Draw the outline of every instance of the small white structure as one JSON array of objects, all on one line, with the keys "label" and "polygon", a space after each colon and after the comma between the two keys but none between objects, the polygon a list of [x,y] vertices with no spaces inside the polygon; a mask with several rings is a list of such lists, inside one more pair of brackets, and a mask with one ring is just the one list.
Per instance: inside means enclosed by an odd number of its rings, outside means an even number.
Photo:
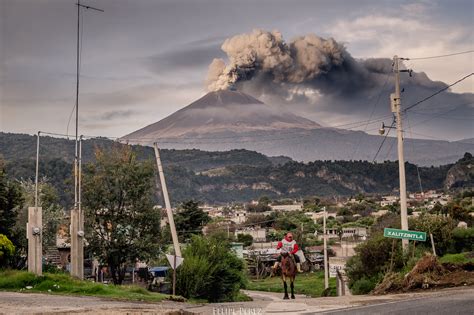
[{"label": "small white structure", "polygon": [[367,235],[368,235],[367,228],[365,227],[344,227],[346,228],[342,228],[342,238],[359,238],[366,239]]},{"label": "small white structure", "polygon": [[245,228],[247,229],[236,230],[235,232],[235,236],[239,235],[240,234],[248,234],[252,236],[255,243],[256,242],[265,242],[266,240],[266,230],[263,228]]},{"label": "small white structure", "polygon": [[382,201],[380,201],[380,204],[382,207],[392,205],[399,201],[399,198],[397,196],[393,196],[392,195],[388,196],[384,196],[382,197]]},{"label": "small white structure", "polygon": [[[324,211],[319,211],[321,212],[309,212],[305,214],[312,219],[315,222],[324,217]],[[336,212],[328,212],[326,216],[327,218],[331,217],[336,218],[337,214]]]},{"label": "small white structure", "polygon": [[300,211],[303,209],[303,205],[301,204],[293,204],[291,205],[270,205],[273,211]]},{"label": "small white structure", "polygon": [[378,218],[388,213],[390,211],[386,210],[380,210],[376,212],[372,212],[370,215],[376,218]]},{"label": "small white structure", "polygon": [[247,212],[243,210],[236,210],[233,215],[230,219],[232,221],[237,224],[241,224],[246,222],[247,216]]}]

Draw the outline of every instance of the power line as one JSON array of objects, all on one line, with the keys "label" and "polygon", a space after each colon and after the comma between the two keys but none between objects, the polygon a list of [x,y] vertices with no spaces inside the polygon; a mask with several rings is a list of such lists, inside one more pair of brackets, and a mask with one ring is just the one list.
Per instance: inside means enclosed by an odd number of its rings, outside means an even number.
[{"label": "power line", "polygon": [[447,86],[430,95],[419,101],[409,106],[402,111],[405,112],[415,107],[433,97],[437,95],[455,85],[466,79],[471,76],[474,75],[474,73],[470,73],[462,78]]},{"label": "power line", "polygon": [[[471,143],[459,141],[453,141],[445,139],[438,138],[428,135],[415,132],[412,132],[413,134],[421,136],[432,139],[432,140],[443,141],[453,143],[463,144],[467,145],[474,146],[474,143]],[[422,138],[421,140],[423,140]],[[424,140],[426,140],[425,138]]]},{"label": "power line", "polygon": [[372,162],[374,163],[375,162],[377,157],[381,150],[390,132],[393,128],[395,124],[395,119],[394,119],[389,129],[386,134],[377,151],[374,157]]},{"label": "power line", "polygon": [[[419,168],[417,164],[415,164],[415,165],[417,172],[417,176],[420,189],[420,191],[423,195],[423,190]],[[409,119],[408,114],[406,114],[406,118],[408,126],[409,134],[410,132],[410,137],[413,139],[412,133],[411,126]],[[415,146],[413,141],[411,141],[411,146],[413,155],[415,155]]]},{"label": "power line", "polygon": [[474,50],[469,50],[467,51],[466,51],[454,53],[442,55],[432,56],[423,57],[411,58],[403,58],[406,60],[420,60],[431,59],[447,57],[459,55],[465,54],[472,53],[474,52]]},{"label": "power line", "polygon": [[[377,106],[384,91],[384,90],[389,78],[389,74],[386,74],[386,79],[375,102],[374,103],[373,107],[366,125],[365,126],[363,132],[366,132],[369,124],[370,119],[371,120]],[[350,160],[353,160],[354,157],[357,152],[359,147],[362,140],[362,135],[358,137],[358,142],[351,156]]]}]

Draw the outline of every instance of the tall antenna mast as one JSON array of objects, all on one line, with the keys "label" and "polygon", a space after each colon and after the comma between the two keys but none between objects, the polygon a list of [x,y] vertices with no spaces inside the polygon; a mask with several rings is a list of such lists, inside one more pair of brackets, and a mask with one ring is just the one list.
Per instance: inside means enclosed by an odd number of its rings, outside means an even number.
[{"label": "tall antenna mast", "polygon": [[103,10],[89,6],[81,4],[79,0],[77,1],[77,26],[76,77],[76,89],[75,112],[75,147],[74,170],[74,207],[73,212],[71,215],[71,275],[81,279],[83,278],[83,238],[84,234],[83,229],[83,217],[82,208],[80,211],[79,203],[79,199],[78,195],[80,191],[78,175],[79,169],[79,92],[80,70],[80,25],[81,8],[89,9],[101,12],[105,12]]}]

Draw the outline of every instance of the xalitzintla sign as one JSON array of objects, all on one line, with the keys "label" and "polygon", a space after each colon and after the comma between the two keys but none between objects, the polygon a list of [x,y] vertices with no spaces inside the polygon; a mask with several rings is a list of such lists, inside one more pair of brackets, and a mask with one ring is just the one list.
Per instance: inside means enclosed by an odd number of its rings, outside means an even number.
[{"label": "xalitzintla sign", "polygon": [[389,228],[385,228],[384,231],[384,237],[394,238],[401,239],[406,239],[416,241],[426,241],[426,233],[424,232],[414,231],[404,230]]}]

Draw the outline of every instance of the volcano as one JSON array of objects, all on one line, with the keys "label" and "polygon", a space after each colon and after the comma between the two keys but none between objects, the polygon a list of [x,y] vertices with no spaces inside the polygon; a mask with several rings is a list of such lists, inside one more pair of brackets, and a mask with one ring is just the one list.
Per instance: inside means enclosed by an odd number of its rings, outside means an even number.
[{"label": "volcano", "polygon": [[[244,149],[256,151],[269,156],[286,156],[295,160],[307,162],[317,160],[373,160],[383,138],[376,135],[371,135],[364,132],[332,128],[326,128],[311,120],[294,114],[275,106],[268,105],[249,95],[239,91],[221,90],[214,92],[210,92],[194,102],[169,116],[157,122],[129,134],[121,138],[131,143],[150,145],[154,142],[158,142],[161,148],[174,149],[199,149],[207,151],[225,151],[235,149]],[[406,139],[406,143],[417,150],[405,150],[406,160],[421,165],[437,165],[450,163],[456,160],[466,152],[472,152],[472,143],[414,139]],[[389,137],[377,156],[377,161],[397,159],[396,144],[396,139]]]},{"label": "volcano", "polygon": [[205,134],[240,133],[256,131],[268,131],[285,130],[297,128],[306,130],[320,128],[322,127],[315,122],[297,115],[274,108],[243,92],[227,90],[210,92],[184,108],[161,120],[127,135],[122,139],[162,139],[196,137]]}]

